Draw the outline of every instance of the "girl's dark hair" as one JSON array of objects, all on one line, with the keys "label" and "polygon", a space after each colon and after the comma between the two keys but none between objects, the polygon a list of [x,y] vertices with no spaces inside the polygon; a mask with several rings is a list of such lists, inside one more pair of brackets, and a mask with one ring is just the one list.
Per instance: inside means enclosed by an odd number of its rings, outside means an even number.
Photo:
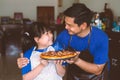
[{"label": "girl's dark hair", "polygon": [[94,15],[93,12],[82,3],[76,3],[71,6],[71,7],[64,11],[64,15],[70,17],[75,18],[74,23],[78,24],[79,25],[80,25],[85,22],[86,22],[88,26],[90,25],[93,15]]},{"label": "girl's dark hair", "polygon": [[34,42],[34,37],[39,37],[39,39],[42,35],[43,34],[46,32],[50,31],[51,29],[48,27],[43,23],[36,22],[31,25],[33,26],[30,26],[30,28],[26,30],[25,29],[22,33],[21,44],[22,42],[22,48],[23,52],[24,52],[30,48],[34,46],[38,47],[37,46],[37,45],[35,41]]}]

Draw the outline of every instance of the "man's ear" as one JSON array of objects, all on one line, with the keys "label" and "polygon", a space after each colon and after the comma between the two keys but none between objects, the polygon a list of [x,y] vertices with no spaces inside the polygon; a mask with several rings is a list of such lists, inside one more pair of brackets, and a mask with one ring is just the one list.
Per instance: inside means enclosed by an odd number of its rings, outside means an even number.
[{"label": "man's ear", "polygon": [[81,25],[82,30],[86,29],[87,27],[87,23],[85,22],[84,21]]}]

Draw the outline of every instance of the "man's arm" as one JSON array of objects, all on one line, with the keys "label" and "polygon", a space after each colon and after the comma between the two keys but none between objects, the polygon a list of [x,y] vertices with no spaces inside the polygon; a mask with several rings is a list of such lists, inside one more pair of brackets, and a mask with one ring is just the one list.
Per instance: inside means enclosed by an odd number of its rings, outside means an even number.
[{"label": "man's arm", "polygon": [[98,65],[93,63],[90,63],[81,59],[78,57],[79,56],[80,53],[79,52],[77,57],[76,55],[76,57],[69,59],[71,60],[65,60],[70,64],[74,64],[81,68],[83,70],[87,72],[92,73],[96,75],[98,75],[102,72],[105,65],[105,64]]},{"label": "man's arm", "polygon": [[98,75],[102,73],[100,72],[102,72],[105,65],[106,64],[100,64],[100,65],[92,63],[87,62],[79,58],[73,63],[75,64],[82,69],[87,72],[94,73],[92,74]]},{"label": "man's arm", "polygon": [[30,61],[26,58],[24,57],[20,57],[18,58],[17,59],[17,64],[19,69],[20,67],[20,69],[26,66],[29,62]]}]

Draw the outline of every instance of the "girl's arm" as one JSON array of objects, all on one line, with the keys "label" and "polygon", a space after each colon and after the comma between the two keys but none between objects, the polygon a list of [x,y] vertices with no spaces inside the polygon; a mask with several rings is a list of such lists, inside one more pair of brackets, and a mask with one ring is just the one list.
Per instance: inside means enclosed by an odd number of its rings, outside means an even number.
[{"label": "girl's arm", "polygon": [[35,68],[31,71],[26,74],[23,75],[23,80],[34,80],[32,79],[36,78],[37,75],[41,73],[39,72],[43,71],[41,70],[49,63],[45,60],[41,60],[41,64],[40,64]]},{"label": "girl's arm", "polygon": [[64,61],[61,60],[57,60],[56,62],[55,60],[56,70],[58,74],[59,75],[63,77],[65,74],[65,68],[66,67],[62,66],[62,62]]}]

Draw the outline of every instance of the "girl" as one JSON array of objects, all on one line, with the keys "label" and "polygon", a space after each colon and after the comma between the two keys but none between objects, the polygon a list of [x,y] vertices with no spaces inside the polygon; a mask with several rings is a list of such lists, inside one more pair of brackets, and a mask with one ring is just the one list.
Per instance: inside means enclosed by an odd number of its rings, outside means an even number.
[{"label": "girl", "polygon": [[[37,23],[31,28],[34,28],[30,30],[32,31],[26,32],[25,31],[22,39],[23,46],[22,44],[24,54],[22,55],[25,57],[29,59],[29,63],[24,67],[22,69],[23,80],[62,80],[63,75],[64,77],[65,71],[65,70],[63,66],[62,65],[62,61],[58,60],[60,61],[54,61],[54,62],[52,61],[44,60],[40,58],[40,54],[43,52],[52,51],[56,51],[54,50],[56,49],[51,46],[53,42],[53,35],[48,27],[47,26],[46,28],[44,24]],[[32,46],[34,47],[31,47]]]}]

